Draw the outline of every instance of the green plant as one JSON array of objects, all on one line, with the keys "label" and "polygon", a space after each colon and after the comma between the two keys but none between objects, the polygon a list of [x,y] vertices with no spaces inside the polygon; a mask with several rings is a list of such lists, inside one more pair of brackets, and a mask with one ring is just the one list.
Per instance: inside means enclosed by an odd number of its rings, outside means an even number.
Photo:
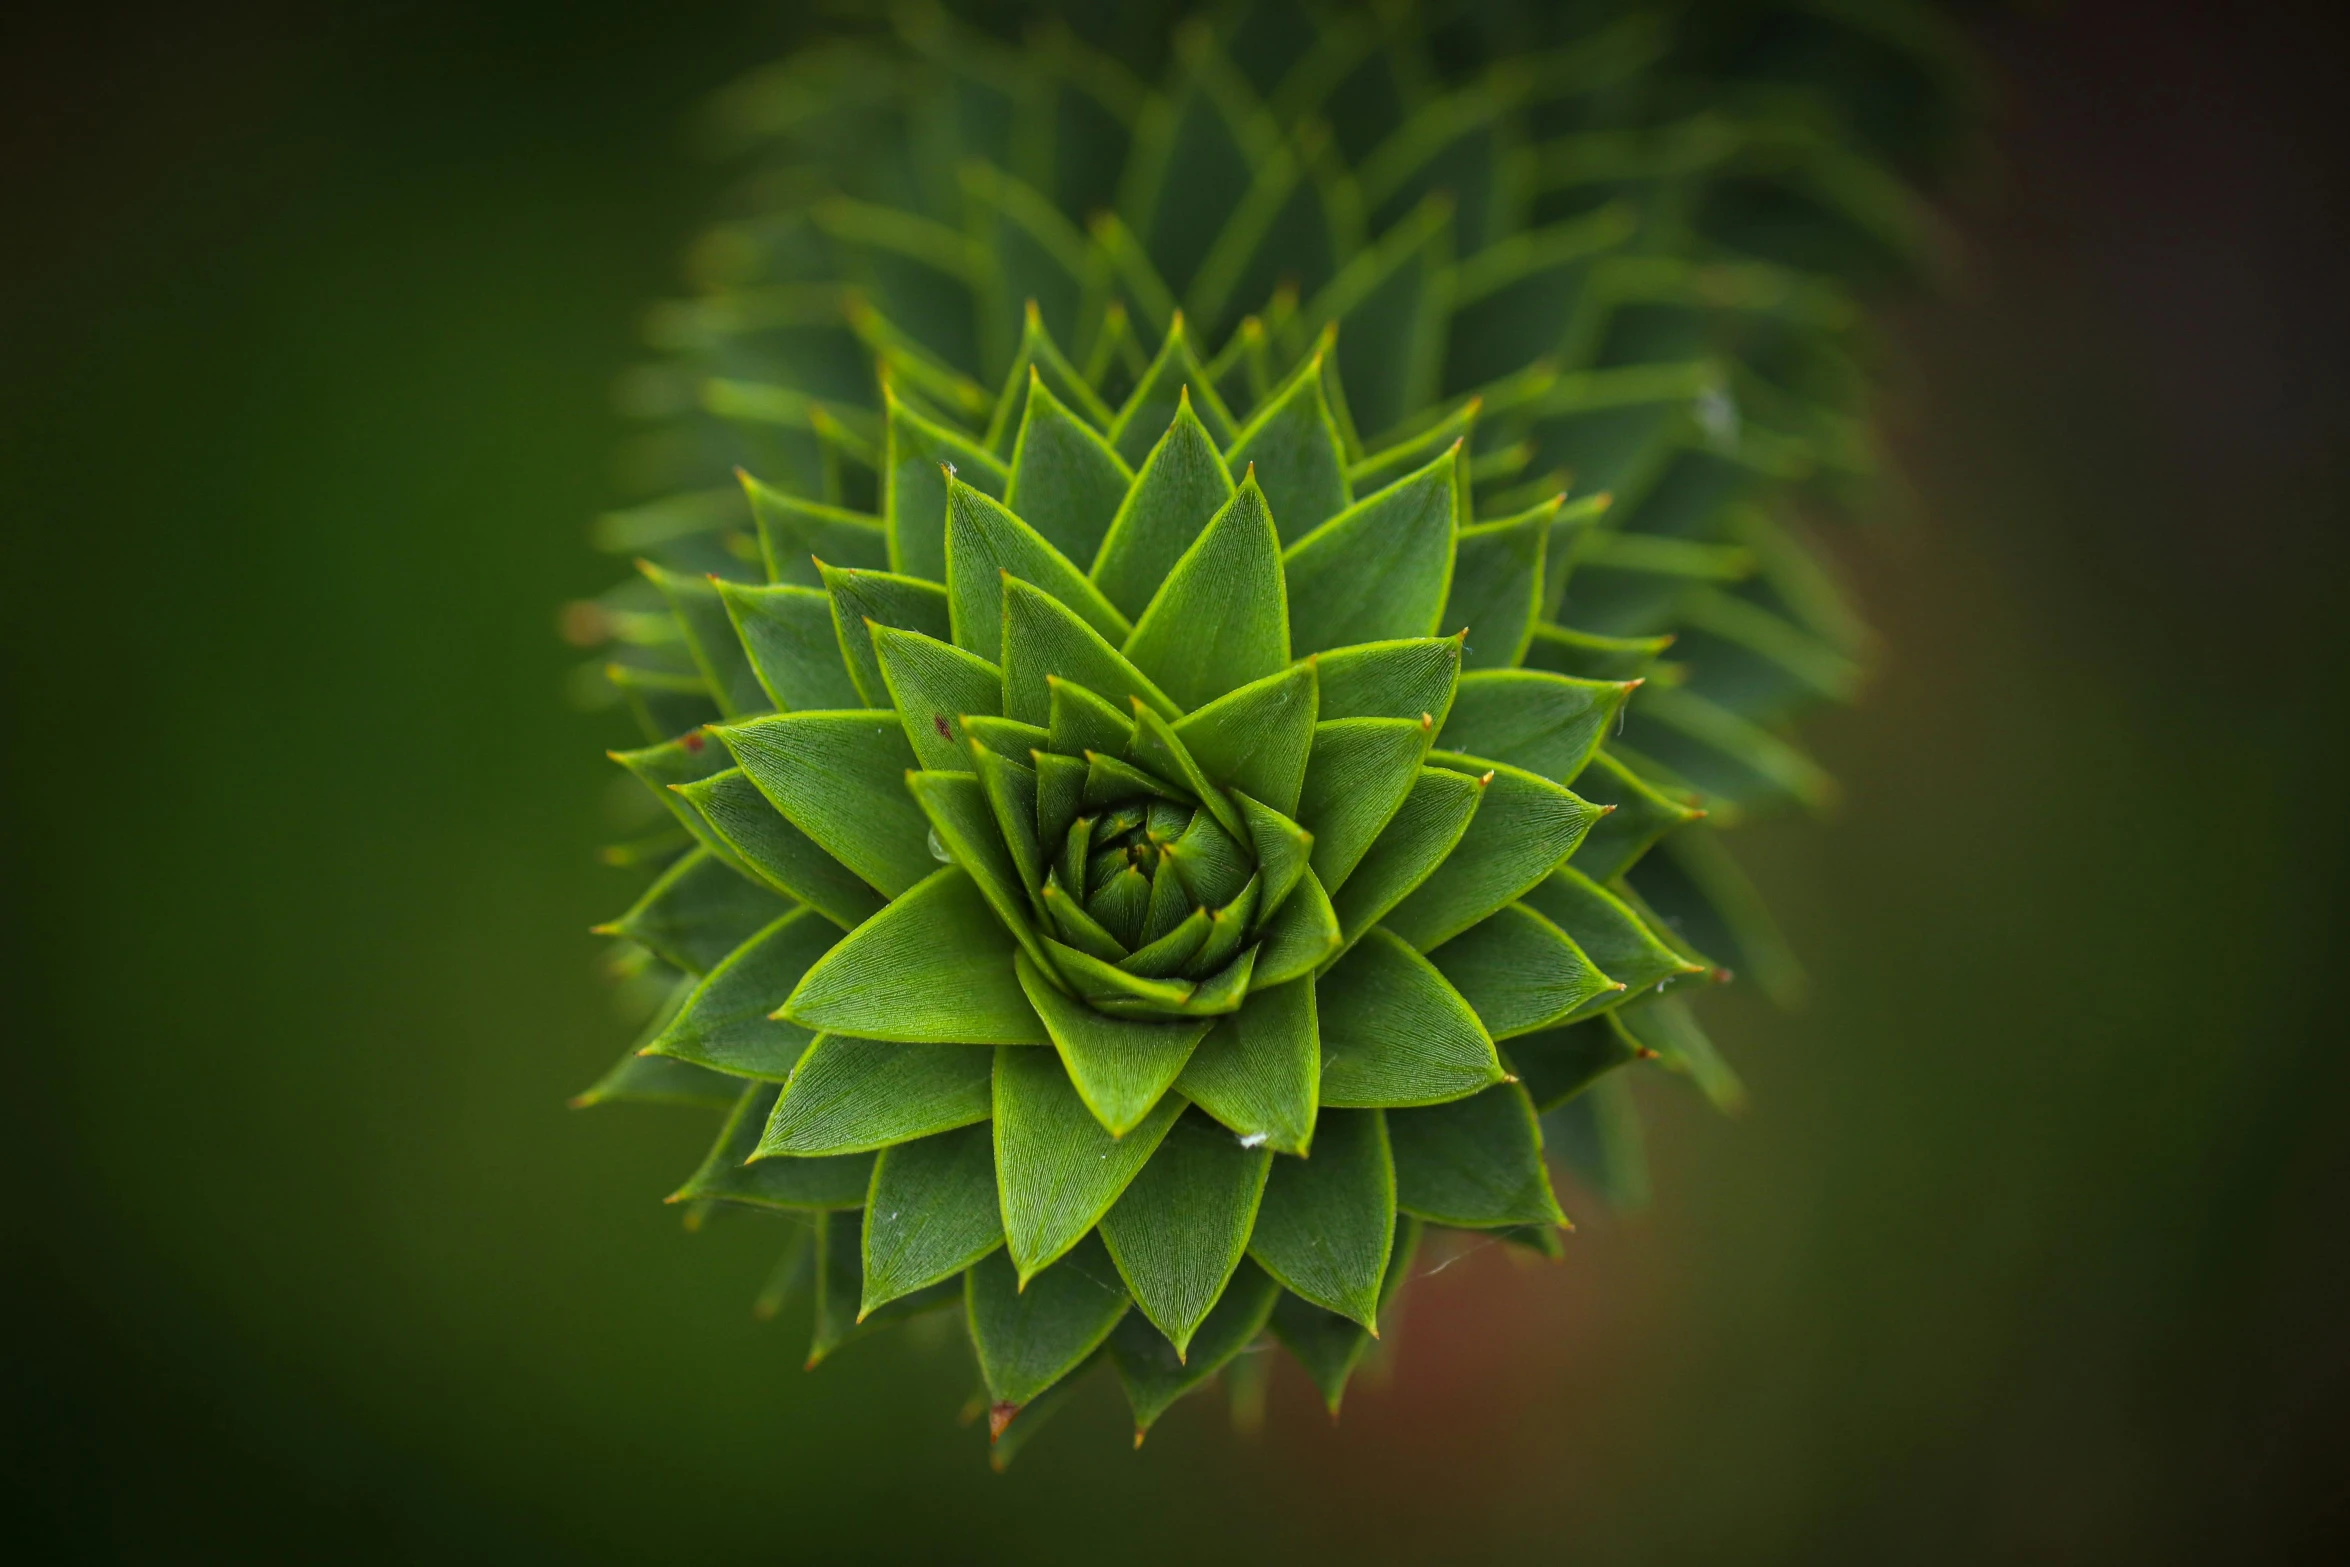
[{"label": "green plant", "polygon": [[[617,638],[594,678],[627,700],[654,744],[618,756],[675,814],[615,859],[672,860],[612,931],[621,969],[660,995],[645,1040],[585,1098],[724,1103],[726,1126],[679,1199],[808,1215],[778,1276],[812,1286],[817,1359],[859,1328],[962,1302],[1005,1456],[1090,1358],[1115,1361],[1142,1428],[1271,1328],[1336,1403],[1425,1222],[1560,1249],[1544,1144],[1614,1200],[1637,1203],[1645,1183],[1623,1065],[1653,1058],[1729,1105],[1740,1091],[1684,994],[1737,968],[1786,991],[1794,969],[1714,830],[1759,807],[1824,801],[1827,782],[1783,731],[1803,702],[1850,692],[1862,635],[1805,538],[1804,512],[1851,498],[1869,468],[1857,318],[1839,285],[1930,256],[1932,221],[1837,107],[1844,77],[1872,85],[1908,7],[1847,8],[1787,80],[1717,74],[1644,8],[1594,30],[1514,6],[1326,14],[1269,4],[1187,22],[1146,78],[1063,27],[1014,48],[921,7],[744,83],[716,119],[769,147],[750,208],[698,247],[705,294],[654,319],[672,359],[631,379],[631,398],[664,422],[635,461],[675,493],[604,522],[606,543],[643,552],[642,581],[574,614],[582,639]],[[690,487],[731,460],[740,486]]]}]

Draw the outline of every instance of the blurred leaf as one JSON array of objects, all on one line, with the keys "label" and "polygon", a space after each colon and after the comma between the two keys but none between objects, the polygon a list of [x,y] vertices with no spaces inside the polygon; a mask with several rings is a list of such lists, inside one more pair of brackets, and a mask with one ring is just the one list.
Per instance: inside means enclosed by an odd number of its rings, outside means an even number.
[{"label": "blurred leaf", "polygon": [[1169,1340],[1138,1312],[1121,1319],[1110,1339],[1111,1353],[1135,1420],[1138,1440],[1174,1402],[1203,1383],[1247,1349],[1265,1327],[1280,1290],[1264,1272],[1244,1259],[1180,1357]]}]

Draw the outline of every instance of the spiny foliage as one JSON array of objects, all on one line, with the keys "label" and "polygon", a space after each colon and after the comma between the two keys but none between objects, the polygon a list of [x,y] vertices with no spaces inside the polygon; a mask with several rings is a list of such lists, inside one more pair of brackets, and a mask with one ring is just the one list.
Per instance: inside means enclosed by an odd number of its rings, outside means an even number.
[{"label": "spiny foliage", "polygon": [[[679,480],[731,460],[744,476],[605,519],[606,542],[642,553],[641,581],[577,612],[653,745],[618,754],[675,822],[612,856],[666,867],[611,931],[622,971],[659,999],[641,1045],[583,1098],[711,1103],[729,1112],[711,1155],[675,1199],[800,1216],[774,1292],[815,1296],[815,1361],[862,1327],[962,1304],[1003,1459],[1084,1365],[1112,1360],[1143,1428],[1271,1330],[1336,1403],[1427,1223],[1559,1250],[1545,1145],[1619,1203],[1645,1185],[1622,1065],[1658,1060],[1728,1105],[1740,1092],[1683,993],[1737,966],[1784,990],[1793,970],[1714,829],[1759,806],[1824,800],[1827,782],[1783,731],[1793,709],[1851,689],[1860,634],[1803,539],[1803,515],[1866,473],[1856,319],[1838,283],[1925,258],[1932,226],[1905,186],[1836,122],[1831,92],[1698,91],[1685,48],[1645,9],[1579,32],[1554,8],[1351,13],[1262,4],[1187,22],[1162,60],[1049,28],[1018,50],[924,7],[735,88],[719,118],[766,144],[765,202],[701,247],[708,292],[655,318],[674,359],[631,383],[672,424],[645,452]],[[1878,74],[1906,7],[1853,11]],[[1854,52],[1795,56],[1833,88]]]}]

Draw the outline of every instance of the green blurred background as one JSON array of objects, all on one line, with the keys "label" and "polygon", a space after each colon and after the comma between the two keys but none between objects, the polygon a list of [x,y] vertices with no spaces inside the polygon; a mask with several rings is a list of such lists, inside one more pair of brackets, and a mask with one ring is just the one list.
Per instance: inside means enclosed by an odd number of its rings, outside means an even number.
[{"label": "green blurred background", "polygon": [[1557,1268],[1481,1251],[1412,1287],[1397,1362],[1331,1427],[1287,1369],[1254,1445],[1199,1400],[1131,1454],[1114,1394],[1100,1386],[998,1478],[955,1416],[972,1378],[952,1338],[867,1340],[803,1375],[801,1324],[751,1319],[776,1232],[748,1218],[689,1236],[659,1202],[708,1136],[690,1113],[563,1108],[625,1043],[584,927],[623,905],[628,880],[595,864],[612,735],[565,707],[557,607],[611,578],[582,525],[612,500],[610,382],[724,176],[687,156],[674,129],[699,93],[811,25],[790,5],[241,4],[20,14],[6,41],[0,439],[7,534],[8,939],[6,1539],[36,1560],[2111,1562],[2331,1559],[2350,1537],[2350,1044],[2334,1003],[2342,962],[2347,351],[2339,16],[2315,7],[2082,4],[1980,23],[2003,80],[1999,163],[1960,204],[1969,259],[1953,290],[1893,314],[1892,417],[1917,506],[1849,552],[1886,653],[1867,701],[1812,730],[1849,796],[1832,822],[1762,827],[1747,842],[1815,976],[1799,1016],[1736,997],[1721,1025],[1755,1100],[1736,1123],[1655,1081],[1657,1205],[1631,1225],[1592,1210]]}]

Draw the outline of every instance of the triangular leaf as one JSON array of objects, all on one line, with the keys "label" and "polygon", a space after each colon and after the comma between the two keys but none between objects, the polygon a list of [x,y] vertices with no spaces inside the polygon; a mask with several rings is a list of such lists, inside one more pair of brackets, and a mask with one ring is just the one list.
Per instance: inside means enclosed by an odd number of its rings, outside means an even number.
[{"label": "triangular leaf", "polygon": [[776,1003],[839,937],[839,930],[810,910],[802,909],[779,919],[745,944],[701,981],[669,1024],[646,1049],[646,1053],[687,1061],[735,1076],[784,1081],[815,1037],[807,1028],[771,1018]]},{"label": "triangular leaf", "polygon": [[991,1127],[983,1122],[884,1149],[875,1167],[863,1230],[864,1277],[861,1310],[866,1311],[963,1271],[1003,1243],[1003,1232],[995,1182]]},{"label": "triangular leaf", "polygon": [[1186,393],[1197,401],[1193,411],[1219,452],[1231,443],[1238,430],[1188,341],[1181,312],[1176,312],[1161,347],[1111,426],[1111,440],[1128,463],[1141,466],[1173,421],[1181,420]]},{"label": "triangular leaf", "polygon": [[712,728],[761,792],[790,823],[883,894],[895,897],[936,869],[927,847],[928,826],[901,782],[916,760],[893,710],[780,714]]},{"label": "triangular leaf", "polygon": [[1070,411],[1032,372],[1026,405],[1004,502],[1071,561],[1093,561],[1135,477],[1126,462],[1098,432]]},{"label": "triangular leaf", "polygon": [[1235,489],[1215,439],[1185,397],[1174,410],[1172,423],[1155,432],[1136,479],[1120,503],[1092,568],[1092,579],[1110,601],[1131,618],[1141,616],[1167,576],[1213,516],[1232,498]]},{"label": "triangular leaf", "polygon": [[1460,667],[1462,643],[1456,636],[1376,642],[1319,653],[1315,659],[1320,691],[1320,717],[1324,722],[1347,718],[1429,718],[1440,731],[1450,711]]},{"label": "triangular leaf", "polygon": [[884,569],[889,559],[886,527],[880,517],[815,502],[777,490],[738,469],[737,474],[750,504],[769,581],[814,586],[819,584],[814,559],[852,568]]},{"label": "triangular leaf", "polygon": [[1441,768],[1422,767],[1405,801],[1378,836],[1333,901],[1345,940],[1352,943],[1418,887],[1454,853],[1478,808],[1485,788],[1478,779]]},{"label": "triangular leaf", "polygon": [[1198,708],[1244,685],[1280,673],[1289,662],[1288,613],[1280,544],[1260,488],[1247,481],[1211,519],[1166,577],[1125,643],[1124,653],[1184,710]]},{"label": "triangular leaf", "polygon": [[1417,720],[1365,718],[1319,722],[1296,816],[1315,837],[1311,865],[1327,891],[1341,886],[1413,787],[1429,742],[1430,728]]},{"label": "triangular leaf", "polygon": [[1127,750],[1135,762],[1165,782],[1171,782],[1200,802],[1220,827],[1237,842],[1248,838],[1248,829],[1233,801],[1210,779],[1184,743],[1157,713],[1136,701],[1133,735]]},{"label": "triangular leaf", "polygon": [[1020,1279],[1028,1281],[1078,1243],[1095,1225],[1148,1160],[1184,1106],[1180,1097],[1165,1095],[1145,1120],[1119,1139],[1106,1131],[1079,1095],[1056,1053],[1005,1048],[996,1053],[993,1090],[997,1172],[1010,1257]]},{"label": "triangular leaf", "polygon": [[1565,497],[1562,493],[1518,516],[1460,530],[1457,543],[1452,579],[1440,626],[1469,631],[1462,657],[1468,668],[1508,668],[1520,663],[1538,615],[1546,544]]},{"label": "triangular leaf", "polygon": [[1135,1304],[1171,1342],[1181,1358],[1245,1254],[1272,1156],[1265,1149],[1248,1147],[1202,1115],[1180,1117],[1147,1164],[1100,1222],[1102,1236]]},{"label": "triangular leaf", "polygon": [[801,1057],[765,1129],[753,1158],[864,1152],[936,1134],[988,1118],[991,1110],[991,1059],[987,1052],[962,1046],[892,1043],[825,1033]]},{"label": "triangular leaf", "polygon": [[1065,757],[1081,757],[1097,752],[1114,759],[1123,757],[1133,729],[1130,715],[1073,681],[1056,676],[1047,676],[1048,702],[1047,748]]},{"label": "triangular leaf", "polygon": [[1009,470],[976,442],[914,413],[892,393],[886,396],[887,430],[883,480],[883,514],[888,533],[888,563],[893,572],[940,581],[945,577],[946,466],[950,466],[964,482],[1000,499],[1009,484]]},{"label": "triangular leaf", "polygon": [[1424,952],[1431,952],[1537,884],[1574,851],[1601,810],[1536,773],[1442,750],[1431,754],[1436,765],[1484,780],[1484,798],[1454,852],[1383,920],[1386,927]]},{"label": "triangular leaf", "polygon": [[639,561],[639,570],[660,589],[684,634],[688,651],[724,717],[764,711],[769,706],[718,590],[715,579],[668,571],[651,563]]},{"label": "triangular leaf", "polygon": [[1110,1338],[1112,1355],[1136,1422],[1137,1441],[1175,1401],[1199,1386],[1242,1353],[1263,1330],[1280,1292],[1278,1285],[1260,1269],[1244,1260],[1204,1321],[1191,1336],[1187,1353],[1180,1358],[1167,1338],[1138,1313],[1123,1318]]},{"label": "triangular leaf", "polygon": [[1007,575],[1031,583],[1074,613],[1105,638],[1123,641],[1132,627],[1058,548],[1005,506],[958,480],[948,486],[946,579],[956,644],[992,661],[1000,657],[1005,630],[1004,594]]},{"label": "triangular leaf", "polygon": [[1108,1017],[1059,991],[1035,965],[1022,958],[1017,970],[1028,998],[1045,1023],[1075,1089],[1103,1128],[1116,1138],[1131,1132],[1157,1106],[1213,1023],[1209,1019],[1160,1023]]},{"label": "triangular leaf", "polygon": [[[1371,1342],[1369,1333],[1358,1323],[1287,1293],[1278,1301],[1268,1326],[1313,1380],[1335,1419],[1349,1378]],[[1383,1310],[1409,1273],[1421,1233],[1420,1220],[1399,1213],[1380,1291],[1380,1305]]]},{"label": "triangular leaf", "polygon": [[677,791],[738,862],[770,887],[813,906],[842,929],[850,928],[883,906],[873,888],[784,817],[743,770],[736,767],[678,787]]},{"label": "triangular leaf", "polygon": [[1046,724],[1050,718],[1048,675],[1070,680],[1114,704],[1138,696],[1170,720],[1181,711],[1095,629],[1051,595],[1017,578],[1006,578],[1002,584],[1004,712],[1013,719],[1033,724]]},{"label": "triangular leaf", "polygon": [[1357,504],[1290,545],[1284,557],[1293,644],[1300,652],[1311,652],[1376,641],[1428,637],[1438,631],[1452,576],[1458,494],[1458,449]]},{"label": "triangular leaf", "polygon": [[1717,1108],[1733,1114],[1744,1107],[1745,1091],[1737,1076],[1696,1021],[1686,999],[1678,994],[1649,995],[1615,1013],[1610,1019],[1638,1046],[1655,1052],[1669,1069],[1689,1076]]},{"label": "triangular leaf", "polygon": [[869,624],[890,626],[945,640],[951,638],[951,618],[944,588],[934,582],[881,571],[845,570],[826,564],[821,574],[832,604],[834,626],[841,654],[865,706],[886,707],[891,701],[872,643]]},{"label": "triangular leaf", "polygon": [[[1226,454],[1226,468],[1233,473],[1244,473],[1253,466],[1284,544],[1300,540],[1346,509],[1353,498],[1345,476],[1347,465],[1343,445],[1325,401],[1319,353],[1297,371],[1236,436]],[[1336,644],[1308,643],[1308,647]]]},{"label": "triangular leaf", "polygon": [[789,903],[705,850],[697,848],[678,858],[620,918],[598,928],[598,933],[622,936],[644,947],[673,966],[695,975],[705,974],[746,941],[792,909]]},{"label": "triangular leaf", "polygon": [[966,748],[962,714],[994,714],[1001,705],[1001,674],[995,665],[957,646],[916,633],[876,625],[871,632],[889,697],[921,769],[966,773],[974,768]]},{"label": "triangular leaf", "polygon": [[1572,784],[1600,743],[1636,683],[1579,680],[1539,670],[1475,670],[1462,675],[1443,735],[1447,749],[1517,766],[1564,784]]},{"label": "triangular leaf", "polygon": [[820,1217],[815,1234],[814,1278],[816,1302],[811,1345],[806,1365],[810,1370],[849,1340],[925,1312],[961,1304],[963,1291],[955,1284],[942,1284],[917,1294],[902,1297],[868,1315],[859,1311],[864,1289],[859,1216],[853,1211],[831,1211]]},{"label": "triangular leaf", "polygon": [[1245,792],[1283,815],[1294,814],[1312,746],[1318,707],[1316,668],[1310,660],[1231,691],[1187,715],[1172,728],[1209,777],[1231,789]]},{"label": "triangular leaf", "polygon": [[1312,1158],[1276,1158],[1249,1246],[1251,1257],[1291,1292],[1374,1330],[1395,1226],[1395,1178],[1383,1116],[1378,1110],[1330,1109],[1321,1117]]},{"label": "triangular leaf", "polygon": [[1079,1366],[1108,1335],[1129,1306],[1114,1266],[1097,1240],[1041,1273],[1022,1278],[1004,1253],[990,1254],[967,1273],[967,1307],[971,1334],[992,1404],[991,1425],[1000,1430],[1018,1410]]},{"label": "triangular leaf", "polygon": [[1321,1102],[1327,1106],[1378,1107],[1425,1105],[1459,1098],[1501,1081],[1505,1075],[1489,1033],[1464,999],[1428,960],[1385,930],[1373,928],[1319,982],[1322,1061]]},{"label": "triangular leaf", "polygon": [[1646,782],[1602,749],[1576,778],[1576,793],[1595,804],[1614,808],[1593,824],[1573,856],[1576,869],[1596,881],[1609,882],[1624,874],[1669,831],[1703,818],[1706,812],[1674,799]]},{"label": "triangular leaf", "polygon": [[1341,930],[1328,894],[1310,868],[1277,913],[1266,921],[1260,933],[1261,945],[1252,983],[1259,988],[1276,987],[1313,972],[1341,949]]},{"label": "triangular leaf", "polygon": [[906,1042],[1044,1044],[1050,1039],[1021,990],[1012,967],[1017,944],[964,869],[944,867],[848,935],[808,972],[781,1009],[785,1016],[814,1029]]},{"label": "triangular leaf", "polygon": [[782,1086],[778,1083],[754,1082],[747,1087],[700,1167],[667,1201],[671,1203],[722,1201],[773,1210],[794,1211],[855,1208],[865,1201],[874,1161],[871,1153],[800,1159],[775,1159],[748,1163]]},{"label": "triangular leaf", "polygon": [[1472,1097],[1426,1108],[1390,1111],[1386,1118],[1394,1160],[1399,1208],[1431,1222],[1481,1228],[1525,1224],[1565,1225],[1541,1157],[1541,1136],[1533,1107],[1522,1085],[1501,1084]]},{"label": "triangular leaf", "polygon": [[1305,1155],[1316,1134],[1320,1054],[1314,982],[1310,976],[1252,992],[1238,1011],[1223,1018],[1191,1054],[1175,1084],[1177,1091],[1240,1137],[1245,1144],[1294,1155]]},{"label": "triangular leaf", "polygon": [[[1572,938],[1590,960],[1635,995],[1675,979],[1707,973],[1705,965],[1687,959],[1664,942],[1628,904],[1570,867],[1562,867],[1525,894],[1525,902],[1548,917]],[[1607,1003],[1604,997],[1585,1004],[1586,1015]]]},{"label": "triangular leaf", "polygon": [[1433,964],[1475,1011],[1488,1033],[1497,1040],[1557,1025],[1598,995],[1618,989],[1555,923],[1521,903],[1509,905],[1434,952]]},{"label": "triangular leaf", "polygon": [[1244,818],[1250,847],[1257,861],[1260,889],[1257,919],[1261,922],[1275,914],[1306,872],[1314,839],[1300,825],[1248,796],[1236,793],[1233,797]]},{"label": "triangular leaf", "polygon": [[1600,1017],[1511,1039],[1504,1055],[1511,1070],[1524,1084],[1538,1113],[1546,1113],[1571,1099],[1607,1073],[1638,1058],[1632,1039],[1609,1017]]},{"label": "triangular leaf", "polygon": [[777,711],[859,707],[863,701],[848,672],[832,620],[832,598],[821,589],[799,586],[753,586],[721,581],[717,587],[760,685]]}]

